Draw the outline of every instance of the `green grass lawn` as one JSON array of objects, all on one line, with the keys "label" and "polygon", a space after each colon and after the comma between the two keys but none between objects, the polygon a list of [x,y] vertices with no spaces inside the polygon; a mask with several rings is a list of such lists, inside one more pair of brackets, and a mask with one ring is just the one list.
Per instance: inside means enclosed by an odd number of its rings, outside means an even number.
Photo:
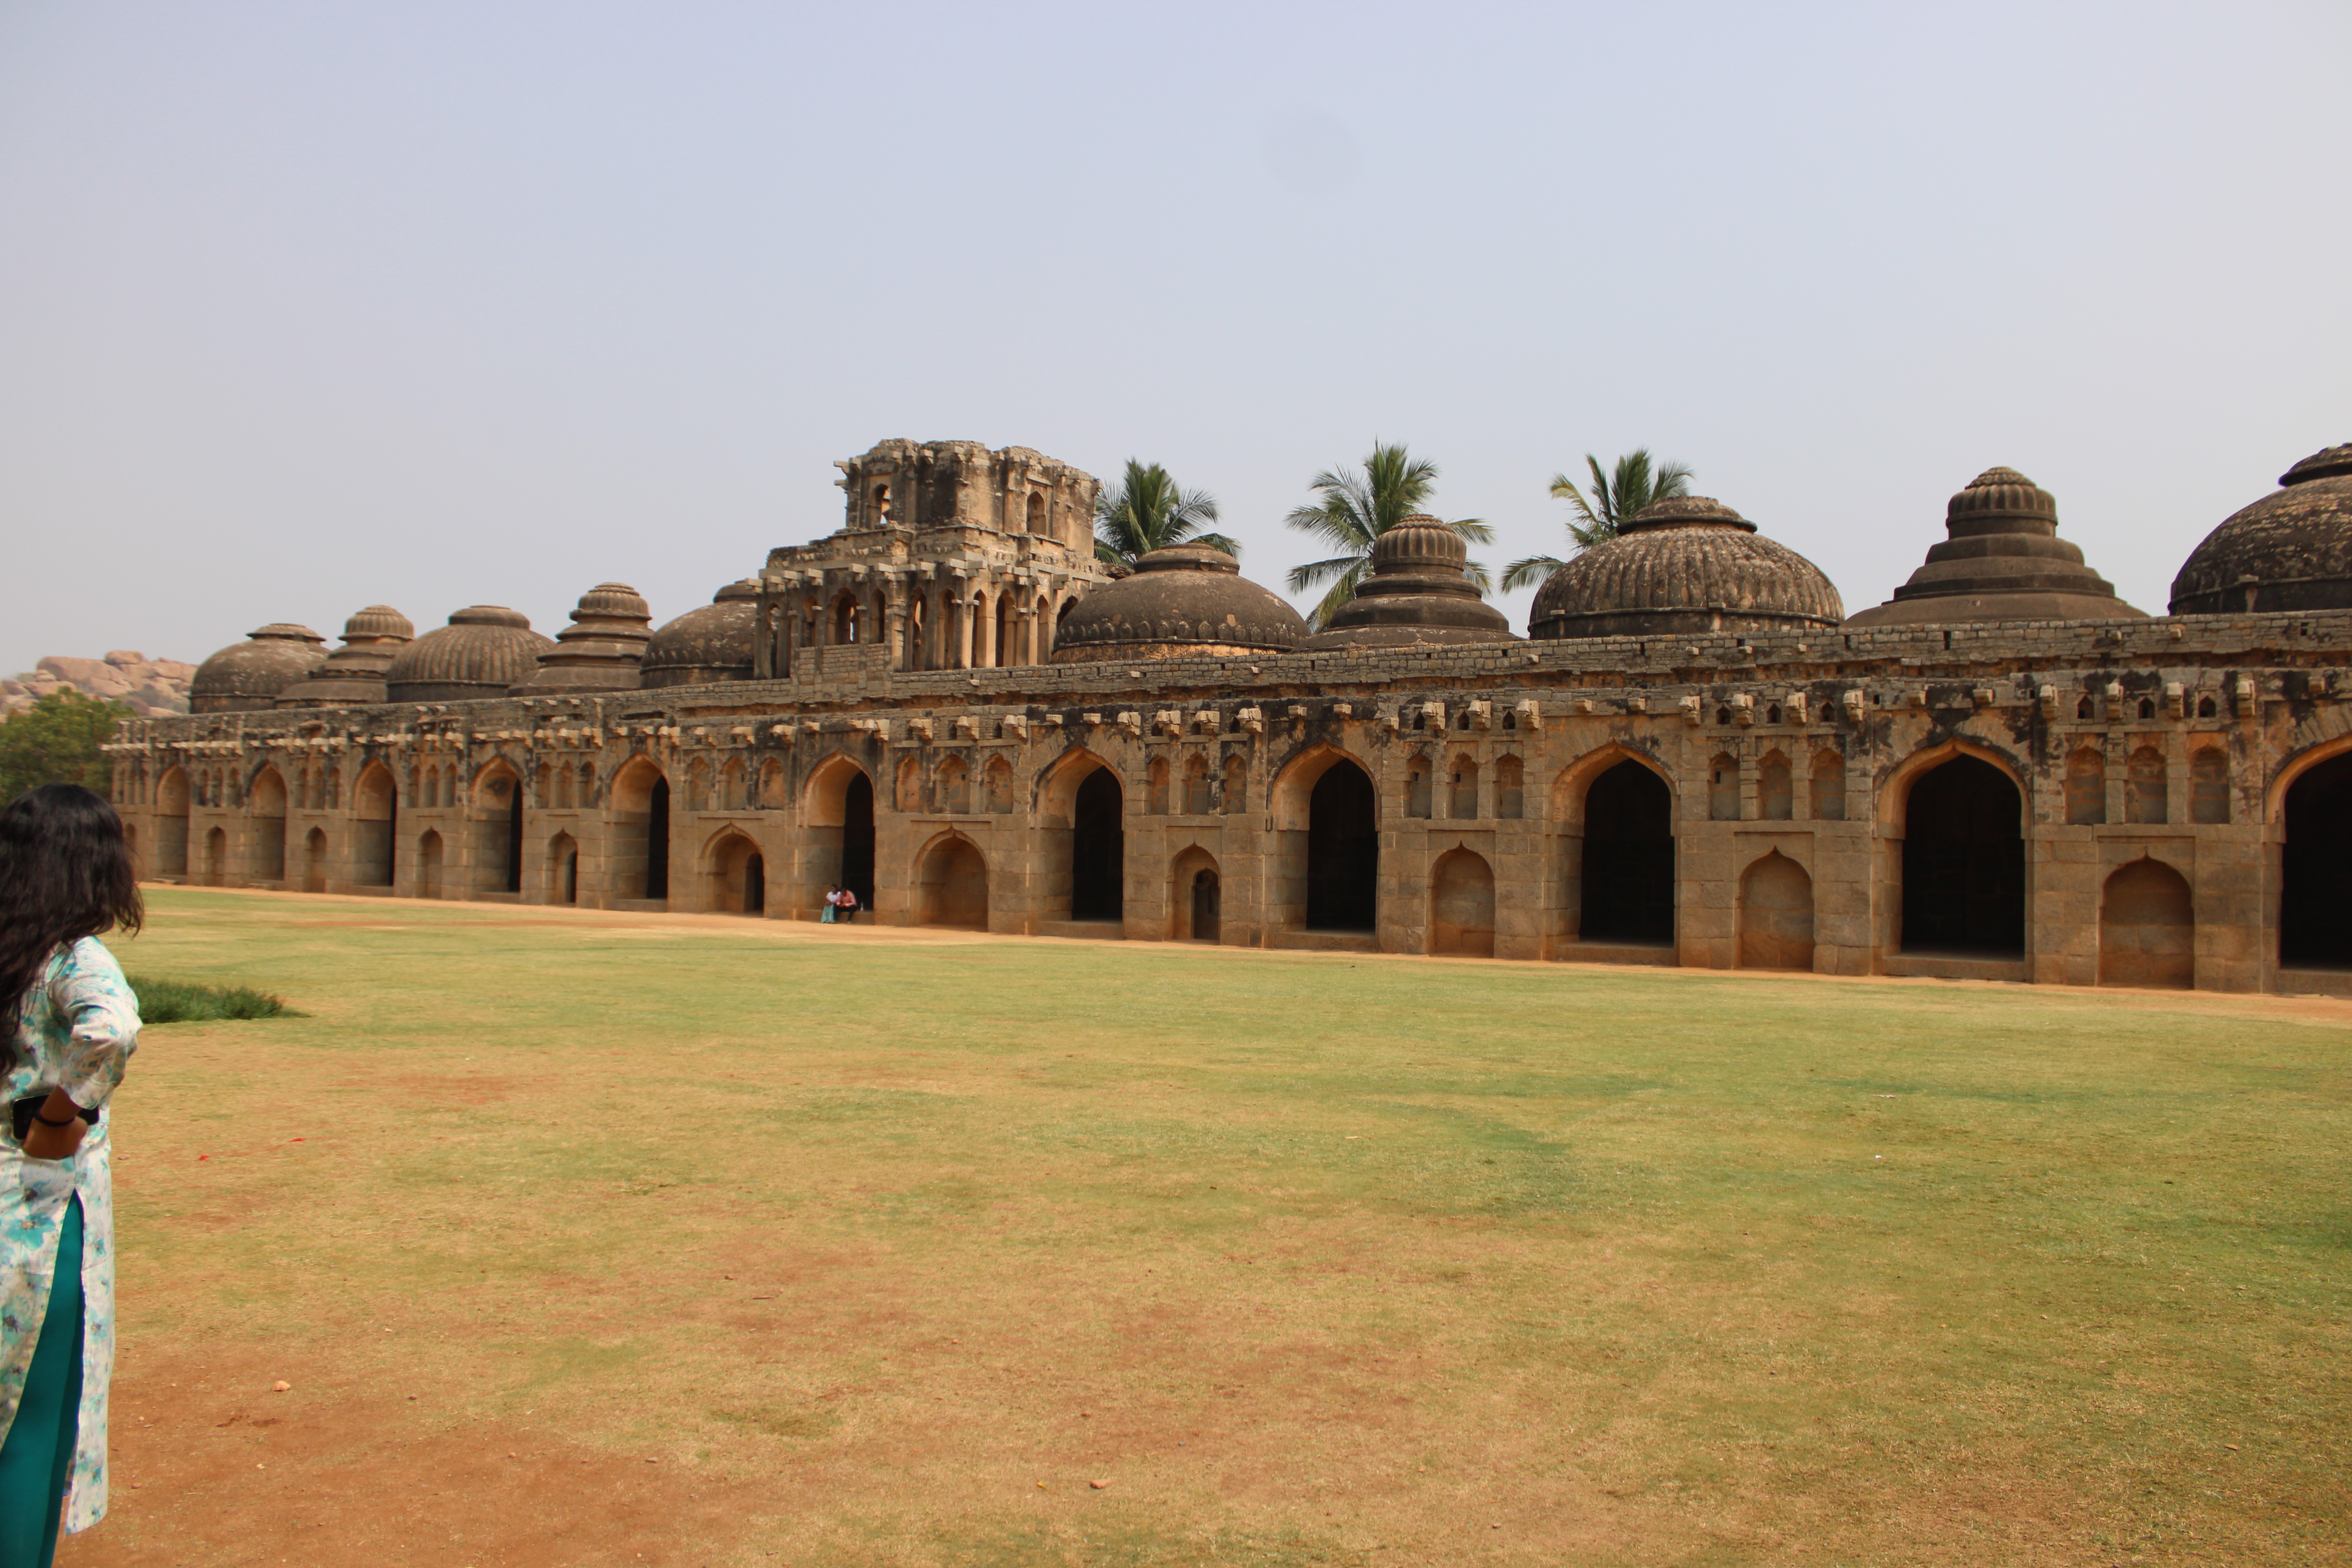
[{"label": "green grass lawn", "polygon": [[[305,1016],[173,1026],[148,1036],[116,1108],[122,1295],[118,1470],[116,1515],[59,1562],[243,1562],[258,1510],[359,1551],[365,1478],[430,1449],[497,1462],[423,1510],[659,1479],[676,1526],[544,1558],[510,1543],[431,1561],[868,1564],[1806,1564],[2345,1562],[2350,1007],[2336,1004],[961,938],[724,921],[155,890],[149,932],[121,949],[141,976],[260,989]],[[299,1445],[202,1415],[275,1375],[297,1385],[268,1408],[323,1424]]]}]

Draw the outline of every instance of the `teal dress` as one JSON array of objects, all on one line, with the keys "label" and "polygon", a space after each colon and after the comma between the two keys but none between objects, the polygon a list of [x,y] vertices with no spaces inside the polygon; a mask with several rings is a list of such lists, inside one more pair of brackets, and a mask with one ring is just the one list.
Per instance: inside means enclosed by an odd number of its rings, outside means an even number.
[{"label": "teal dress", "polygon": [[[58,1436],[63,1437],[64,1530],[79,1532],[102,1518],[107,1506],[107,1411],[112,1365],[114,1278],[109,1120],[101,1115],[70,1158],[51,1162],[26,1156],[7,1121],[0,1118],[0,1428],[7,1434],[0,1442],[0,1485],[22,1485],[29,1466],[19,1461],[30,1441],[49,1451],[49,1435],[16,1431],[21,1405],[28,1414],[62,1397]],[[53,953],[24,996],[14,1021],[14,1063],[0,1082],[0,1099],[11,1103],[61,1087],[78,1106],[100,1110],[119,1085],[141,1029],[136,1000],[112,954],[96,939],[84,939]],[[25,1517],[22,1499],[0,1497],[0,1532]],[[79,1332],[47,1333],[53,1309],[68,1326],[79,1317]],[[61,1355],[63,1378],[52,1387],[42,1375],[58,1368]],[[55,1509],[57,1492],[52,1489],[41,1509]]]}]

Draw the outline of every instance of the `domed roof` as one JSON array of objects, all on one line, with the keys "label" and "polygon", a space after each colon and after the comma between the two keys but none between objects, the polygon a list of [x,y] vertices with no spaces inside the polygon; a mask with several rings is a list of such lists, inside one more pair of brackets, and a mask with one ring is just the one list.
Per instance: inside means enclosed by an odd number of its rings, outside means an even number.
[{"label": "domed roof", "polygon": [[2352,608],[2352,443],[2326,448],[2297,463],[2280,478],[2281,489],[2232,514],[2198,544],[2170,587],[2170,610],[2176,615]]},{"label": "domed roof", "polygon": [[540,656],[538,670],[510,689],[511,696],[631,689],[640,687],[640,668],[650,637],[650,609],[646,600],[627,584],[610,582],[597,584],[579,599],[571,625],[556,637],[556,647]]},{"label": "domed roof", "polygon": [[1530,612],[1530,636],[1539,638],[1675,635],[1719,631],[1770,631],[1835,626],[1843,616],[1840,595],[1820,569],[1792,550],[1758,533],[1754,524],[1712,497],[1674,497],[1654,503],[1621,525],[1620,535],[1579,553],[1553,573],[1538,591]]},{"label": "domed roof", "polygon": [[751,679],[760,591],[756,579],[744,579],[721,587],[710,604],[688,612],[654,631],[646,648],[640,668],[642,685],[647,689],[705,684]]},{"label": "domed roof", "polygon": [[250,633],[247,640],[217,651],[200,665],[190,680],[190,709],[196,713],[269,710],[278,693],[307,675],[324,659],[324,640],[317,632],[292,623],[270,623]]},{"label": "domed roof", "polygon": [[1234,556],[1202,545],[1177,545],[1143,555],[1129,576],[1092,589],[1063,619],[1055,635],[1053,663],[1284,652],[1297,647],[1308,631],[1295,609],[1266,589],[1240,576]]},{"label": "domed roof", "polygon": [[331,654],[307,677],[278,691],[274,706],[283,709],[354,706],[380,703],[386,700],[385,674],[401,647],[414,638],[414,627],[409,619],[390,606],[375,604],[354,614],[344,623],[344,645]]},{"label": "domed roof", "polygon": [[425,634],[400,650],[385,672],[388,700],[394,702],[437,702],[503,696],[511,686],[535,670],[538,654],[554,646],[551,640],[531,630],[527,616],[503,606],[475,605],[453,613],[447,625]]},{"label": "domed roof", "polygon": [[1486,603],[1466,572],[1467,544],[1458,533],[1427,513],[1404,518],[1375,541],[1369,573],[1359,582],[1354,597],[1338,610],[1326,629],[1301,643],[1302,651],[1322,651],[1349,647],[1389,647],[1432,644],[1451,645],[1517,641],[1504,613]]},{"label": "domed roof", "polygon": [[2070,620],[2143,617],[2145,613],[2117,598],[2111,584],[2085,564],[2080,547],[2055,537],[2058,524],[2054,498],[2015,469],[1997,466],[1983,472],[1948,500],[1948,539],[1930,547],[1924,564],[1884,604],[1858,612],[1846,624],[1856,626],[2011,620]]}]

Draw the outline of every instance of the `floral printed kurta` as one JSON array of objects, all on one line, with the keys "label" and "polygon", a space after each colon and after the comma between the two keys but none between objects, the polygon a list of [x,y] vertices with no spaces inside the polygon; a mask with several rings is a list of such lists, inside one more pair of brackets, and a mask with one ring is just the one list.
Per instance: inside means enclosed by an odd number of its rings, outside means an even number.
[{"label": "floral printed kurta", "polygon": [[[107,1402],[113,1358],[113,1265],[109,1118],[89,1128],[76,1154],[60,1162],[26,1157],[6,1119],[0,1119],[0,1433],[14,1420],[47,1307],[64,1217],[72,1198],[79,1197],[84,1219],[82,1378],[77,1445],[67,1498],[65,1530],[78,1532],[99,1521],[107,1509]],[[78,1106],[100,1110],[119,1085],[141,1029],[136,1000],[111,952],[96,939],[84,939],[52,954],[26,994],[13,1025],[16,1061],[0,1083],[0,1098],[9,1103],[61,1087]]]}]

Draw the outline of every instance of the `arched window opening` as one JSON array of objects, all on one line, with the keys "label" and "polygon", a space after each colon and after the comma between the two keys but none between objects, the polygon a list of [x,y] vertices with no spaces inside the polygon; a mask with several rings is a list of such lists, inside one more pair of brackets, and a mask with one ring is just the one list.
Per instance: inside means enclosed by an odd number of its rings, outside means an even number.
[{"label": "arched window opening", "polygon": [[2231,819],[2231,784],[2228,754],[2219,747],[2203,747],[2193,752],[2190,763],[2190,821],[2197,825],[2226,825]]},{"label": "arched window opening", "polygon": [[1208,762],[1205,756],[1196,753],[1186,761],[1183,779],[1184,814],[1195,816],[1207,815],[1212,812],[1212,786]]},{"label": "arched window opening", "polygon": [[1478,801],[1479,770],[1475,762],[1468,757],[1459,757],[1454,762],[1449,779],[1449,816],[1456,820],[1475,820],[1479,816]]},{"label": "arched window opening", "polygon": [[2352,968],[2352,899],[2345,895],[2352,884],[2352,753],[2344,753],[2307,770],[2290,784],[2284,799],[2280,917],[2280,963],[2306,968]]},{"label": "arched window opening", "polygon": [[923,780],[921,761],[916,755],[910,754],[902,758],[898,769],[893,808],[903,814],[919,813],[923,808]]},{"label": "arched window opening", "polygon": [[985,862],[977,847],[966,838],[951,837],[939,842],[925,855],[919,873],[917,889],[917,919],[919,924],[986,930],[989,911],[988,875]]},{"label": "arched window opening", "polygon": [[833,617],[833,643],[837,646],[851,646],[862,641],[862,608],[855,594],[844,593],[837,597],[835,603]]},{"label": "arched window opening", "polygon": [[990,762],[985,772],[985,810],[991,814],[1006,814],[1013,810],[1013,773],[1010,763],[1000,755]]},{"label": "arched window opening", "polygon": [[1223,807],[1227,815],[1245,814],[1248,808],[1248,773],[1246,761],[1241,753],[1235,752],[1227,757],[1224,763]]},{"label": "arched window opening", "polygon": [[1433,871],[1431,885],[1429,951],[1436,954],[1492,957],[1495,950],[1496,922],[1495,879],[1486,858],[1465,848],[1457,848],[1441,857]]},{"label": "arched window opening", "polygon": [[476,834],[478,887],[484,891],[520,893],[521,887],[523,840],[523,790],[520,777],[502,765],[479,779],[475,790],[477,813]]},{"label": "arched window opening", "polygon": [[1163,757],[1154,757],[1149,764],[1147,773],[1147,814],[1152,816],[1166,816],[1170,808],[1170,784],[1168,761]]},{"label": "arched window opening", "polygon": [[373,763],[360,774],[354,789],[355,821],[352,831],[352,879],[358,886],[390,887],[394,879],[394,847],[396,842],[397,792],[392,773],[380,763]]},{"label": "arched window opening", "polygon": [[1628,760],[1618,763],[1593,781],[1585,795],[1580,935],[1581,941],[1648,944],[1671,944],[1675,936],[1675,850],[1672,798],[1665,782],[1645,765]]},{"label": "arched window opening", "polygon": [[302,886],[306,892],[321,893],[326,891],[327,864],[329,849],[327,836],[323,828],[313,826],[305,837]]},{"label": "arched window opening", "polygon": [[1769,726],[1780,726],[1783,721],[1781,708],[1777,704],[1769,704],[1767,709],[1765,721]]},{"label": "arched window opening", "polygon": [[968,767],[962,756],[950,755],[942,761],[939,768],[938,780],[940,811],[953,815],[969,815],[971,805]]},{"label": "arched window opening", "polygon": [[1742,877],[1739,890],[1739,964],[1742,968],[1809,972],[1814,968],[1815,924],[1812,880],[1801,865],[1775,850],[1750,866]]},{"label": "arched window opening", "polygon": [[154,795],[157,821],[157,871],[162,876],[184,877],[188,874],[188,846],[191,788],[188,774],[175,766],[164,773],[155,785]]},{"label": "arched window opening", "polygon": [[872,524],[877,528],[888,526],[892,521],[889,486],[886,484],[877,484],[872,489]]},{"label": "arched window opening", "polygon": [[1425,731],[1428,727],[1428,718],[1425,710],[1416,709],[1412,716],[1412,729],[1417,731]]},{"label": "arched window opening", "polygon": [[1506,710],[1502,717],[1501,729],[1507,731],[1512,731],[1518,729],[1516,711],[1510,710]]},{"label": "arched window opening", "polygon": [[749,837],[739,833],[727,835],[715,847],[711,856],[711,908],[721,912],[758,915],[764,911],[766,878],[763,856]]},{"label": "arched window opening", "polygon": [[1376,929],[1379,846],[1375,795],[1370,776],[1352,761],[1337,761],[1328,767],[1314,785],[1309,797],[1307,866],[1307,929],[1339,931],[1369,931]]},{"label": "arched window opening", "polygon": [[2162,753],[2152,747],[2137,748],[2128,760],[2126,778],[2126,821],[2136,825],[2162,825],[2168,821],[2168,784],[2166,761]]},{"label": "arched window opening", "polygon": [[1457,731],[1467,731],[1471,727],[1472,715],[1468,710],[1465,709],[1456,716],[1454,727]]},{"label": "arched window opening", "polygon": [[1793,816],[1793,780],[1791,763],[1784,753],[1776,749],[1759,760],[1758,773],[1759,806],[1761,817],[1766,820],[1791,820]]},{"label": "arched window opening", "polygon": [[2194,914],[2190,888],[2177,869],[2145,856],[2115,872],[2106,879],[2101,903],[2098,980],[2100,984],[2179,989],[2194,986]]},{"label": "arched window opening", "polygon": [[2094,747],[2083,747],[2072,753],[2067,760],[2064,788],[2067,824],[2071,826],[2095,826],[2105,824],[2107,816],[2105,763],[2105,754]]},{"label": "arched window opening", "polygon": [[1071,919],[1077,921],[1118,921],[1123,919],[1124,854],[1123,791],[1116,773],[1106,767],[1097,767],[1079,783],[1073,805],[1070,866]]},{"label": "arched window opening", "polygon": [[548,846],[546,895],[548,902],[575,906],[579,900],[579,859],[576,840],[568,833],[558,833]]},{"label": "arched window opening", "polygon": [[2137,717],[2142,720],[2152,720],[2155,716],[2155,708],[2152,700],[2142,698],[2137,704]]},{"label": "arched window opening", "polygon": [[1521,759],[1514,755],[1507,755],[1496,761],[1496,814],[1498,818],[1508,820],[1522,819],[1525,814],[1524,764]]},{"label": "arched window opening", "polygon": [[1409,818],[1426,819],[1433,817],[1432,763],[1424,756],[1417,755],[1408,759],[1406,765],[1405,816]]},{"label": "arched window opening", "polygon": [[1728,706],[1718,706],[1716,710],[1715,721],[1718,726],[1731,724],[1731,713]]},{"label": "arched window opening", "polygon": [[748,770],[741,757],[730,757],[722,767],[719,784],[719,802],[721,809],[729,811],[741,811],[747,809],[747,784]]},{"label": "arched window opening", "polygon": [[2200,698],[2197,709],[2198,717],[2204,719],[2210,719],[2217,716],[2217,705],[2214,698],[2210,695]]},{"label": "arched window opening", "polygon": [[1047,509],[1044,495],[1032,490],[1026,497],[1024,523],[1026,531],[1034,535],[1042,535],[1047,531]]},{"label": "arched window opening", "polygon": [[2095,700],[2086,694],[2078,700],[2076,710],[2076,718],[2081,721],[2089,721],[2095,717]]},{"label": "arched window opening", "polygon": [[1940,763],[1917,778],[1908,793],[1902,855],[1902,951],[2021,957],[2024,949],[2024,867],[2021,798],[2014,783],[2000,770],[1978,758],[1962,755]]},{"label": "arched window opening", "polygon": [[1010,595],[1000,595],[996,600],[991,664],[999,667],[1011,667],[1019,663],[1013,647],[1015,622]]},{"label": "arched window opening", "polygon": [[1740,819],[1740,784],[1738,762],[1728,753],[1718,753],[1710,763],[1709,784],[1709,814],[1711,820],[1734,821]]}]

